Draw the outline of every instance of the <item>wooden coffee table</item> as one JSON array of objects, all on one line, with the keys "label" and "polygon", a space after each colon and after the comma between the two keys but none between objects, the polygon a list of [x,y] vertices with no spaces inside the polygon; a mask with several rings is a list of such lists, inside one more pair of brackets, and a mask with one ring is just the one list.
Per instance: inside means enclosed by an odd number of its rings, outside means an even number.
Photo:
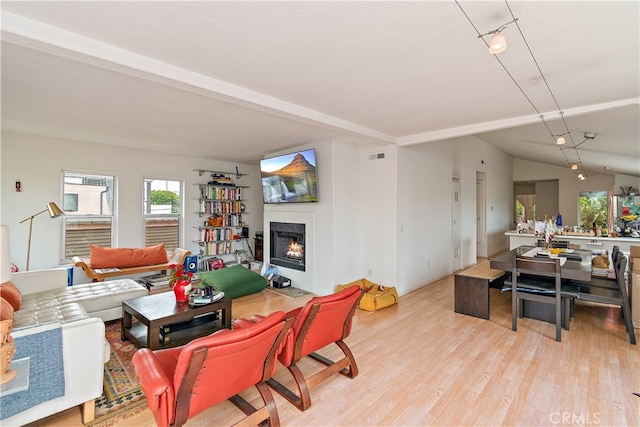
[{"label": "wooden coffee table", "polygon": [[[154,350],[182,345],[196,338],[208,335],[222,328],[231,328],[231,299],[224,298],[211,304],[191,308],[187,302],[176,302],[174,292],[166,292],[127,300],[122,303],[123,316],[121,336],[122,340],[128,340],[138,347],[146,347]],[[134,317],[138,322],[133,322]]]}]

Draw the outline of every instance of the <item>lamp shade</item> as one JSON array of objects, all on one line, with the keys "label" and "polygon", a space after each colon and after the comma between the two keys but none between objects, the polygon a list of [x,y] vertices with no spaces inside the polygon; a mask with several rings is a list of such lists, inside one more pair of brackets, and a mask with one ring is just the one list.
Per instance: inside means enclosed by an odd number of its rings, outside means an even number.
[{"label": "lamp shade", "polygon": [[55,218],[64,215],[64,211],[54,202],[49,202],[47,205],[47,209],[49,214],[51,218]]},{"label": "lamp shade", "polygon": [[11,279],[11,259],[9,239],[9,230],[8,226],[0,225],[0,283],[5,283]]},{"label": "lamp shade", "polygon": [[571,166],[572,171],[573,170],[577,170],[578,169],[578,165],[575,163],[574,162]]},{"label": "lamp shade", "polygon": [[507,49],[507,44],[506,39],[501,33],[497,33],[490,39],[489,46],[489,52],[492,54],[496,54],[502,52]]},{"label": "lamp shade", "polygon": [[557,144],[560,145],[565,144],[566,142],[564,136],[559,136],[556,141]]}]

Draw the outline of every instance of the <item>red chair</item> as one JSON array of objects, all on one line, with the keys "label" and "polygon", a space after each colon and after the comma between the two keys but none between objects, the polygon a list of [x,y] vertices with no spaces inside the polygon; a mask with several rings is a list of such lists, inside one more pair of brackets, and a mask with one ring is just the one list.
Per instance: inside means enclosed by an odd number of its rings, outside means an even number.
[{"label": "red chair", "polygon": [[[350,378],[357,376],[358,370],[354,356],[343,340],[348,337],[351,331],[352,319],[362,294],[361,288],[356,287],[350,287],[331,295],[313,298],[304,306],[287,313],[287,317],[295,317],[292,329],[292,333],[287,336],[283,350],[278,357],[280,361],[292,375],[298,388],[297,395],[272,377],[266,383],[300,410],[306,410],[311,404],[309,390],[334,374],[339,373]],[[325,368],[306,379],[297,364],[306,355],[326,366]],[[334,342],[346,356],[335,362],[315,352]]]},{"label": "red chair", "polygon": [[[140,380],[142,389],[158,426],[181,426],[191,417],[228,399],[248,416],[240,422],[255,425],[267,420],[271,426],[280,426],[275,400],[265,382],[275,371],[278,353],[282,348],[284,338],[290,331],[292,319],[285,319],[285,312],[279,311],[255,322],[237,321],[234,325],[234,330],[221,330],[209,336],[200,338],[180,347],[154,351],[144,348],[137,351],[133,357],[133,365]],[[265,405],[256,409],[237,394],[255,384]]]}]

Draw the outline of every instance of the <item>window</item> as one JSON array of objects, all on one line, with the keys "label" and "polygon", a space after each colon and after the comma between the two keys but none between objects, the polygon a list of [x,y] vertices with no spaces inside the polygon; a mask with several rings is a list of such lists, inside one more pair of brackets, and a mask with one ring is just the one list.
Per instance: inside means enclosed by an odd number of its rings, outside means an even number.
[{"label": "window", "polygon": [[64,221],[64,251],[66,259],[70,259],[74,256],[88,256],[90,252],[90,245],[97,245],[105,247],[111,247],[114,216],[114,176],[69,172],[63,172],[63,208],[65,212]]},{"label": "window", "polygon": [[607,225],[608,221],[608,191],[581,191],[579,194],[579,221],[580,227],[589,230],[593,229],[594,224],[599,227]]},{"label": "window", "polygon": [[145,225],[145,245],[150,246],[164,243],[168,250],[172,250],[179,247],[180,237],[180,219],[182,214],[181,191],[182,182],[169,180],[148,178],[144,180],[143,199],[143,213]]}]

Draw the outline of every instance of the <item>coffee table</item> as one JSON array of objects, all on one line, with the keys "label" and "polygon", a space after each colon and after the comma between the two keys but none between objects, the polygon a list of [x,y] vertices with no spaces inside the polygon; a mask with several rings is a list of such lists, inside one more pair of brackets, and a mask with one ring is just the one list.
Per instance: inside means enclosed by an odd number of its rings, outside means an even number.
[{"label": "coffee table", "polygon": [[[122,301],[122,325],[121,336],[122,340],[128,340],[138,347],[146,347],[153,350],[178,346],[187,343],[196,338],[208,335],[222,328],[231,328],[231,299],[224,298],[211,304],[195,307],[190,307],[187,302],[176,302],[173,292],[166,292]],[[134,317],[138,322],[133,322]]]}]

